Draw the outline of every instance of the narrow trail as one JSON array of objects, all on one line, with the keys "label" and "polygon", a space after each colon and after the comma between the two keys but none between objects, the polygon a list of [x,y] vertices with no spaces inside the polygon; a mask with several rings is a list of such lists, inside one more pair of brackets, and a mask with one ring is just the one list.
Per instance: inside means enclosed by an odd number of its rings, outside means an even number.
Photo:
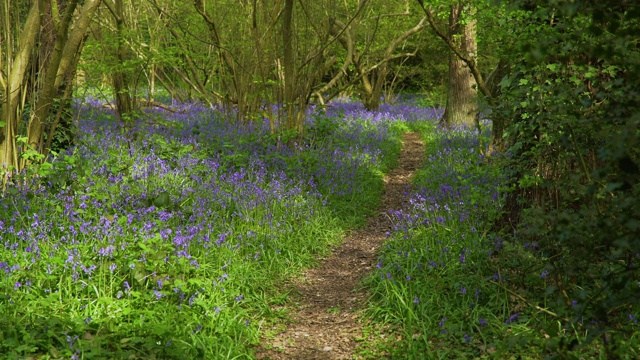
[{"label": "narrow trail", "polygon": [[326,258],[321,260],[321,265],[306,272],[303,278],[293,283],[299,295],[296,299],[297,310],[292,314],[292,320],[285,331],[278,334],[273,338],[266,339],[257,353],[257,359],[302,359],[306,360],[323,359],[351,359],[357,344],[356,339],[362,337],[363,324],[358,315],[367,299],[367,293],[357,290],[360,281],[370,274],[377,259],[377,250],[385,239],[385,235],[392,227],[391,219],[388,214],[388,209],[400,209],[408,199],[407,193],[413,173],[421,166],[424,155],[424,146],[418,134],[414,133],[405,133],[403,139],[403,147],[398,166],[385,177],[385,188],[381,205],[376,214],[369,219],[366,227],[347,234],[345,241]]}]

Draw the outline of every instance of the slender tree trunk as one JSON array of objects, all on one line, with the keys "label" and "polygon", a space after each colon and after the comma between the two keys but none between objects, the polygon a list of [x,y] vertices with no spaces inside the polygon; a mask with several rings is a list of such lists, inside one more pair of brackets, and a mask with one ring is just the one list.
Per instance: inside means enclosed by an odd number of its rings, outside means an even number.
[{"label": "slender tree trunk", "polygon": [[[26,98],[31,99],[29,104],[33,110],[27,126],[26,145],[32,150],[42,154],[46,153],[57,124],[64,121],[65,111],[71,92],[71,81],[86,31],[93,13],[102,0],[85,0],[81,11],[75,12],[80,0],[68,1],[61,17],[55,3],[39,0],[32,2],[31,8],[18,39],[18,50],[14,56],[8,56],[5,73],[10,74],[5,82],[5,91],[3,95],[2,120],[7,126],[0,126],[0,170],[19,171],[26,164],[21,160],[16,143],[19,129],[23,128],[20,123],[25,114],[20,106],[21,98],[23,106]],[[29,68],[34,78],[27,88],[25,82],[25,76]],[[9,19],[9,1],[5,5],[5,21]],[[4,29],[6,37],[11,35],[8,20]],[[49,134],[47,147],[43,143],[45,130]],[[54,113],[54,103],[58,103],[59,107]],[[51,31],[46,30],[47,25]]]},{"label": "slender tree trunk", "polygon": [[51,12],[51,16],[54,20],[55,28],[55,40],[53,50],[48,60],[48,64],[40,71],[44,71],[44,77],[42,86],[39,91],[36,103],[34,116],[30,120],[27,134],[29,147],[41,153],[43,152],[43,139],[44,129],[57,94],[57,89],[55,85],[59,67],[63,57],[69,57],[73,58],[76,54],[65,54],[63,51],[67,42],[69,34],[69,27],[71,23],[73,15],[78,4],[78,0],[74,0],[69,3],[62,18],[58,20],[55,12]]},{"label": "slender tree trunk", "polygon": [[115,94],[115,98],[117,114],[120,120],[126,123],[130,122],[132,113],[134,109],[134,105],[130,91],[127,75],[122,67],[126,60],[127,56],[127,49],[124,40],[124,6],[122,0],[115,0],[113,15],[116,23],[117,41],[116,58],[117,58],[119,70],[115,71],[112,76],[112,83]]},{"label": "slender tree trunk", "polygon": [[[75,72],[87,29],[95,11],[102,0],[86,0],[74,22],[73,18],[79,1],[75,0],[67,4],[64,15],[61,19],[57,19],[57,12],[52,10],[51,14],[54,24],[56,24],[54,45],[46,66],[43,70],[43,77],[42,86],[38,92],[34,115],[30,121],[27,135],[29,147],[43,154],[47,153],[57,126],[60,124],[69,125],[68,119],[63,119],[68,108],[68,103],[72,90],[72,79]],[[46,131],[49,136],[45,144],[42,139]],[[57,109],[53,106],[54,102],[58,105]],[[73,21],[73,28],[70,28]]]},{"label": "slender tree trunk", "polygon": [[362,91],[359,96],[366,109],[372,111],[377,111],[379,107],[384,83],[385,84],[389,68],[388,63],[391,59],[413,57],[416,52],[410,53],[394,54],[397,48],[402,44],[411,36],[417,33],[427,26],[427,18],[425,17],[414,27],[401,34],[388,45],[383,58],[378,62],[373,65],[365,65],[363,57],[359,54],[355,44],[355,35],[351,27],[333,18],[332,23],[335,25],[331,32],[334,36],[339,35],[338,40],[347,52],[347,56],[343,65],[339,73],[335,76],[324,86],[314,94],[324,103],[324,99],[322,93],[335,86],[340,79],[347,73],[349,66],[353,64],[356,69],[357,76],[346,81],[350,84],[360,82]]},{"label": "slender tree trunk", "polygon": [[[451,127],[463,125],[472,126],[478,126],[478,98],[475,79],[468,65],[461,59],[457,55],[452,53],[449,62],[449,82],[445,112],[441,120],[441,124],[447,127]],[[466,19],[466,24],[460,23],[464,16],[463,12],[469,9],[461,3],[451,6],[449,21],[449,38],[460,50],[467,58],[475,59],[475,55],[477,51],[475,20],[470,19]]]},{"label": "slender tree trunk", "polygon": [[[492,117],[492,124],[493,124],[490,143],[488,151],[488,155],[494,152],[501,153],[506,151],[507,145],[503,137],[505,131],[509,124],[509,119],[505,119],[494,113]],[[490,74],[486,80],[487,86],[491,93],[489,100],[493,100],[489,103],[496,102],[494,100],[500,95],[501,91],[500,82],[510,71],[510,65],[501,59],[494,70]]]},{"label": "slender tree trunk", "polygon": [[41,13],[45,3],[41,0],[33,1],[25,23],[18,39],[18,52],[13,56],[11,49],[12,30],[10,26],[10,9],[8,1],[5,5],[3,17],[5,21],[3,31],[8,43],[5,75],[7,75],[3,98],[2,108],[0,112],[4,126],[0,127],[0,173],[7,170],[20,171],[19,157],[16,140],[17,130],[20,124],[20,118],[17,114],[19,102],[21,97],[25,75],[30,64],[30,58],[38,36],[41,22]]},{"label": "slender tree trunk", "polygon": [[284,61],[283,65],[284,69],[284,101],[286,109],[286,130],[297,130],[302,127],[296,121],[297,118],[295,110],[296,87],[295,70],[295,61],[293,41],[293,28],[292,30],[294,0],[285,0],[285,5],[283,13],[283,20],[282,27],[283,41]]}]

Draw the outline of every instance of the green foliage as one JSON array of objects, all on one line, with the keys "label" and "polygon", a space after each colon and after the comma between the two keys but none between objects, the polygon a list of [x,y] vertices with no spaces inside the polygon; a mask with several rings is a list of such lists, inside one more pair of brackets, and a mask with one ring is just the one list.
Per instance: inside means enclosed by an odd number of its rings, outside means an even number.
[{"label": "green foliage", "polygon": [[518,344],[510,344],[510,331],[522,331],[521,324],[508,321],[512,315],[509,295],[492,281],[496,275],[501,278],[491,251],[495,251],[494,239],[488,233],[491,220],[498,215],[495,198],[491,196],[500,177],[499,168],[483,162],[473,132],[467,130],[450,133],[439,131],[432,125],[421,128],[426,145],[427,160],[414,179],[415,191],[407,208],[391,212],[396,227],[382,250],[375,274],[366,282],[373,292],[368,313],[374,321],[372,328],[379,328],[381,323],[394,329],[397,336],[396,341],[373,341],[363,344],[362,353],[388,353],[391,358],[423,358],[427,359],[448,358],[478,358],[511,354],[536,355],[528,348],[523,348]]},{"label": "green foliage", "polygon": [[[383,171],[398,153],[402,126],[394,124],[392,131],[367,119],[324,118],[297,145],[289,148],[263,130],[236,125],[216,113],[212,116],[194,113],[179,120],[154,118],[135,141],[121,134],[121,127],[106,110],[100,107],[86,112],[77,149],[53,154],[53,158],[31,169],[39,173],[16,176],[0,200],[0,234],[3,240],[0,259],[0,354],[9,358],[200,358],[251,358],[251,346],[258,342],[260,331],[287,316],[288,289],[284,284],[340,240],[345,227],[357,225],[379,200]],[[354,177],[332,187],[338,174],[349,174]],[[323,165],[327,176],[312,176]],[[358,144],[366,144],[368,149],[356,149]],[[335,154],[329,162],[326,154]]]},{"label": "green foliage", "polygon": [[[640,312],[637,257],[640,247],[639,204],[636,200],[640,194],[639,148],[640,142],[640,108],[637,101],[640,52],[634,44],[638,35],[640,8],[637,4],[589,3],[580,7],[569,1],[551,2],[539,1],[536,6],[522,6],[510,14],[517,25],[512,28],[509,36],[516,39],[511,49],[512,73],[501,81],[502,93],[494,110],[495,115],[512,120],[506,134],[509,150],[503,164],[510,179],[510,189],[501,226],[511,226],[518,231],[512,240],[517,244],[535,244],[534,257],[527,260],[528,269],[536,268],[545,273],[545,288],[530,287],[528,280],[516,285],[516,289],[528,300],[551,311],[557,317],[541,312],[542,320],[531,325],[547,330],[548,340],[539,342],[554,356],[572,358],[589,354],[617,358],[638,355],[638,340],[633,334],[636,328],[635,316]],[[528,277],[522,268],[514,266],[507,270],[513,277]]]}]

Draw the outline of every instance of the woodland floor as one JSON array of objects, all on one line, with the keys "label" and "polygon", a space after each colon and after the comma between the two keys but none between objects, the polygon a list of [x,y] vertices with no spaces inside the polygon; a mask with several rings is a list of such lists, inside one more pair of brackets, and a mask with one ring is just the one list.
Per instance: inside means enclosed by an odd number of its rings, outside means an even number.
[{"label": "woodland floor", "polygon": [[403,149],[399,159],[399,164],[385,178],[385,189],[380,208],[376,211],[376,215],[369,218],[366,226],[348,234],[343,243],[332,251],[331,255],[321,260],[320,265],[307,271],[300,279],[293,281],[296,310],[292,312],[290,321],[284,331],[280,331],[274,336],[263,339],[262,347],[257,350],[257,359],[352,359],[359,340],[364,337],[363,331],[365,324],[359,315],[367,301],[367,292],[359,288],[362,280],[371,273],[377,259],[377,251],[393,224],[388,211],[401,209],[408,200],[411,176],[422,164],[424,156],[424,146],[417,133],[405,133],[403,140]]}]

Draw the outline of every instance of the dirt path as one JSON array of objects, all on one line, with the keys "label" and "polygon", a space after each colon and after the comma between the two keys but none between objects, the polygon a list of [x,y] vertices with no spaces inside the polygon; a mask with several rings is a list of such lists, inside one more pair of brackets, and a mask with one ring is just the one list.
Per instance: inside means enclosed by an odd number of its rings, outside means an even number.
[{"label": "dirt path", "polygon": [[351,359],[357,344],[356,338],[362,337],[363,325],[358,316],[358,311],[366,302],[367,294],[356,290],[361,280],[370,274],[377,259],[377,250],[384,240],[386,232],[390,230],[392,223],[387,213],[389,209],[400,209],[408,199],[407,194],[410,178],[422,163],[424,152],[423,145],[417,133],[406,133],[403,139],[403,149],[399,159],[399,165],[385,177],[385,189],[381,206],[377,215],[370,218],[366,227],[360,230],[350,233],[345,240],[328,258],[322,260],[321,265],[306,272],[303,279],[294,284],[300,295],[296,300],[298,309],[292,316],[292,322],[285,331],[279,334],[274,338],[265,340],[264,347],[258,351],[258,359]]}]

